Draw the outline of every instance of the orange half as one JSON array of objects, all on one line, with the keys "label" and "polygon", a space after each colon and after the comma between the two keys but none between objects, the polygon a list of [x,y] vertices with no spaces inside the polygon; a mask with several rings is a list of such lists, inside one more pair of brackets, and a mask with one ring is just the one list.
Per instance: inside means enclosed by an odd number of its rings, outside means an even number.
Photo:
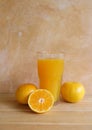
[{"label": "orange half", "polygon": [[28,104],[31,109],[32,110],[37,113],[44,113],[50,110],[52,107],[54,103],[54,98],[52,94],[52,93],[45,89],[39,89],[37,90],[36,90],[32,93],[30,95],[28,99]]}]

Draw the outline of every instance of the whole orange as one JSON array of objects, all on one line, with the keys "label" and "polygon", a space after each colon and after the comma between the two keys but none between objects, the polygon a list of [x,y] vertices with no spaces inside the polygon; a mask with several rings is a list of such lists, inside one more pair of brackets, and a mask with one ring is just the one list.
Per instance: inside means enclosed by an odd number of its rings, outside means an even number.
[{"label": "whole orange", "polygon": [[84,94],[85,96],[85,91],[84,87],[81,83],[77,82],[68,82],[64,83],[61,87],[61,94],[63,99],[68,102],[79,102],[82,98],[83,100]]},{"label": "whole orange", "polygon": [[24,104],[28,104],[28,98],[30,94],[31,93],[37,89],[37,87],[35,85],[31,84],[24,84],[20,85],[16,91],[16,99],[19,103]]}]

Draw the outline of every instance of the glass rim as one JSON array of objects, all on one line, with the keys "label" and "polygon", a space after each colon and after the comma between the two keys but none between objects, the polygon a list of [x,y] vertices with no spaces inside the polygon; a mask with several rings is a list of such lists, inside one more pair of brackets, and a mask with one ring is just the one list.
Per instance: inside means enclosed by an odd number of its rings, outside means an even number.
[{"label": "glass rim", "polygon": [[60,59],[64,59],[64,52],[63,51],[58,53],[51,52],[47,51],[41,51],[37,52],[39,60],[40,59],[46,59],[48,58],[53,59],[57,59],[55,58]]}]

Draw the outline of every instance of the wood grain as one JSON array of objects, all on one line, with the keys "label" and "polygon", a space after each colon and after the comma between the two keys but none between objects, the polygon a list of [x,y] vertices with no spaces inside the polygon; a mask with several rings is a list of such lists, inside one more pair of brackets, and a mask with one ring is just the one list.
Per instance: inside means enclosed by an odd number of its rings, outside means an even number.
[{"label": "wood grain", "polygon": [[56,130],[57,128],[60,130],[61,128],[64,130],[70,129],[73,130],[78,130],[76,129],[83,130],[91,130],[92,128],[92,97],[90,96],[86,96],[81,102],[72,104],[73,103],[67,103],[62,101],[62,100],[55,104],[51,111],[44,114],[36,114],[31,111],[27,105],[21,105],[16,102],[14,94],[0,94],[0,128],[1,130],[10,129],[18,130],[21,129],[32,129],[34,130],[39,129],[37,130],[43,129],[45,130],[49,128],[50,129]]}]

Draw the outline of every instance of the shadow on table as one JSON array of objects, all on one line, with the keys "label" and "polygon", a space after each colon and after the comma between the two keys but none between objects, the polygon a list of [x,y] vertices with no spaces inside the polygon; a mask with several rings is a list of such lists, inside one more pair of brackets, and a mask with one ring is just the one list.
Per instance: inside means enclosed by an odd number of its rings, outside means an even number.
[{"label": "shadow on table", "polygon": [[17,112],[21,112],[30,113],[34,114],[34,112],[30,109],[28,105],[20,104],[17,102],[14,94],[1,94],[0,97],[2,97],[0,100],[0,104],[2,105],[0,105],[3,112],[5,110],[15,112],[13,111]]}]

